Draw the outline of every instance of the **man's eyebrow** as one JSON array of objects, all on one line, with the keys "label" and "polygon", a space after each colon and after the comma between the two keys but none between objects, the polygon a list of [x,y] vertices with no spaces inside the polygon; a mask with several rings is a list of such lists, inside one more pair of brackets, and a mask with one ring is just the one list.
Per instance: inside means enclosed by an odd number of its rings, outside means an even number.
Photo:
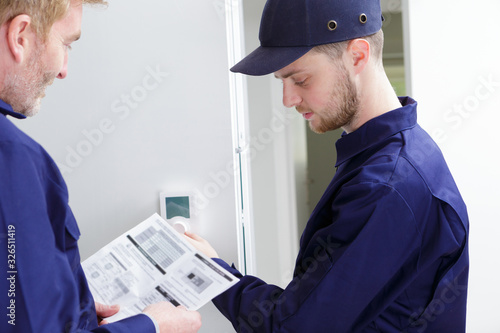
[{"label": "man's eyebrow", "polygon": [[285,79],[290,77],[291,76],[301,72],[302,71],[298,70],[292,71],[294,70],[291,71],[280,76],[278,76],[275,74],[274,73],[275,78],[280,79]]}]

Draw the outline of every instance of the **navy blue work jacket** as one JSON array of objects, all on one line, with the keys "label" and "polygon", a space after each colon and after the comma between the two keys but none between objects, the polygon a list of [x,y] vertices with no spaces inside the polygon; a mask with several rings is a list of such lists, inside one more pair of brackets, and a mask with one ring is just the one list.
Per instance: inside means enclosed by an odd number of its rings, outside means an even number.
[{"label": "navy blue work jacket", "polygon": [[458,333],[465,332],[465,323],[468,271],[468,220],[466,208],[439,148],[417,123],[416,102],[407,97],[399,99],[403,106],[369,121],[353,133],[343,135],[337,142],[337,172],[312,214],[302,236],[293,279],[285,289],[270,285],[253,276],[243,276],[234,268],[219,260],[217,261],[241,278],[240,282],[214,300],[215,305],[232,323],[238,332],[277,332],[354,333],[359,332]]},{"label": "navy blue work jacket", "polygon": [[6,114],[20,119],[25,117],[15,112],[8,104],[0,100],[0,292],[0,332],[6,333],[119,332],[156,332],[152,320],[143,314],[119,322],[98,327],[93,297],[90,292],[80,262],[80,257],[77,244],[80,234],[76,221],[68,204],[68,192],[64,181],[56,165],[44,149],[15,126],[7,119]]}]

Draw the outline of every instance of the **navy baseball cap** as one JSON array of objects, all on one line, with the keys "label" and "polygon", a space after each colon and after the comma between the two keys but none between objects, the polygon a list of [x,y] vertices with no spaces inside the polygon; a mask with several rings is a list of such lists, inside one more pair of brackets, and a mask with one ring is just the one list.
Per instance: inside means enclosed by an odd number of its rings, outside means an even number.
[{"label": "navy baseball cap", "polygon": [[261,46],[231,68],[231,71],[251,75],[266,75],[277,71],[298,59],[311,50],[314,46],[344,41],[367,36],[376,33],[381,29],[383,20],[381,11],[380,0],[268,0],[265,6],[261,21],[259,36]]}]

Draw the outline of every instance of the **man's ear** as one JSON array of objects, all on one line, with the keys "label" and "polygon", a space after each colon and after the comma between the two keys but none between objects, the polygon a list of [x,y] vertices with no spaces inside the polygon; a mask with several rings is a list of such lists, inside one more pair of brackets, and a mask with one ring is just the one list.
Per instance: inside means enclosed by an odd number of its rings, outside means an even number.
[{"label": "man's ear", "polygon": [[353,68],[355,74],[358,74],[362,72],[369,61],[370,57],[370,45],[368,41],[364,39],[354,39],[349,42],[347,49],[347,54],[349,58],[350,63]]},{"label": "man's ear", "polygon": [[12,19],[8,24],[7,37],[7,42],[13,58],[17,63],[22,63],[30,46],[30,44],[34,42],[33,38],[35,35],[31,28],[31,19],[29,15],[21,14]]}]

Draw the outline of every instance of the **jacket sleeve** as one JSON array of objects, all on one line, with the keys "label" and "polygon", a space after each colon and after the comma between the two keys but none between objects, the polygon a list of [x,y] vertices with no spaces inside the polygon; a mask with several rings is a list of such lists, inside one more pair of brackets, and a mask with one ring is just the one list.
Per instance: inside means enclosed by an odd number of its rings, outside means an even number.
[{"label": "jacket sleeve", "polygon": [[84,331],[82,332],[105,333],[125,333],[148,332],[155,333],[155,329],[154,325],[152,321],[148,316],[141,314],[135,316],[124,319],[117,322],[101,326],[90,331]]},{"label": "jacket sleeve", "polygon": [[53,161],[42,153],[24,145],[12,145],[1,142],[0,147],[0,259],[2,274],[0,281],[0,308],[4,309],[0,323],[0,332],[38,333],[73,332],[155,332],[154,324],[146,315],[139,315],[120,322],[98,327],[94,304],[81,266],[77,243],[80,233],[68,204],[66,187]]},{"label": "jacket sleeve", "polygon": [[214,303],[231,322],[238,332],[322,332],[353,333],[366,326],[401,293],[410,282],[417,267],[419,252],[420,236],[415,224],[414,216],[408,205],[398,192],[388,186],[381,184],[367,183],[344,187],[326,209],[328,219],[318,217],[310,220],[301,241],[301,249],[297,259],[294,277],[285,289],[270,285],[253,276],[241,276],[234,267],[222,264],[241,278],[240,282],[221,295],[214,299]]}]

